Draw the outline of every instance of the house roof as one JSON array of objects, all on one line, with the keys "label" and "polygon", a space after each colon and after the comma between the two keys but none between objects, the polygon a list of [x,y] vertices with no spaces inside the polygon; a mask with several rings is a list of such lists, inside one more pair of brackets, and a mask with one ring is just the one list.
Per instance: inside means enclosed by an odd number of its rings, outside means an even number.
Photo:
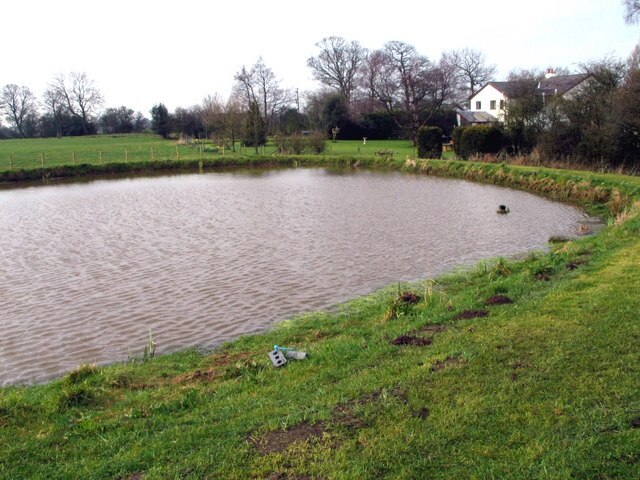
[{"label": "house roof", "polygon": [[589,74],[584,73],[582,74],[560,75],[542,79],[538,85],[538,92],[546,94],[562,95],[582,82],[589,77]]},{"label": "house roof", "polygon": [[494,123],[498,122],[497,118],[490,114],[486,112],[480,111],[467,111],[458,109],[456,112],[466,123],[473,123],[471,124],[480,123]]},{"label": "house roof", "polygon": [[516,98],[535,93],[547,95],[562,95],[570,90],[588,78],[589,74],[573,74],[569,75],[559,75],[543,79],[538,82],[531,80],[505,81],[491,81],[486,84],[477,92],[468,99],[470,100],[487,87],[491,86],[503,94],[506,98]]},{"label": "house roof", "polygon": [[487,84],[492,86],[505,95],[506,97],[511,98],[522,96],[535,90],[537,83],[534,81],[530,81],[527,80],[523,81],[512,81],[494,82],[490,82]]}]

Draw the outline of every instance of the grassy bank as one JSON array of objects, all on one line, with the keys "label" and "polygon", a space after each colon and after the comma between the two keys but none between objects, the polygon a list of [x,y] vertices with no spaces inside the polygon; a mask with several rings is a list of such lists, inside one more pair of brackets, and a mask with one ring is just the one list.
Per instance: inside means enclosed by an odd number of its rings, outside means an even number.
[{"label": "grassy bank", "polygon": [[[84,367],[48,385],[0,389],[0,478],[224,478],[321,479],[386,478],[639,478],[640,464],[640,294],[640,206],[640,179],[626,177],[459,162],[417,162],[370,157],[355,159],[330,157],[327,162],[405,169],[513,186],[574,201],[606,216],[610,225],[595,236],[555,245],[549,254],[530,254],[525,260],[483,262],[470,271],[452,273],[417,285],[398,285],[347,304],[332,313],[317,312],[281,324],[264,334],[240,338],[207,355],[190,351],[108,367]],[[273,369],[266,355],[274,344],[298,347],[309,352],[310,358]],[[300,165],[319,161],[317,157],[295,159]]]}]

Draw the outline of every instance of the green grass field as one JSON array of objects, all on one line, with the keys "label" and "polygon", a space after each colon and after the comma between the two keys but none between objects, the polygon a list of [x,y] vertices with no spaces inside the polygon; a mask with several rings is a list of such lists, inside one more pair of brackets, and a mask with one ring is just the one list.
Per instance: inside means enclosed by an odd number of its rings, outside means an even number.
[{"label": "green grass field", "polygon": [[[119,135],[105,136],[72,137],[40,139],[0,140],[0,170],[46,167],[86,163],[93,164],[130,161],[134,162],[156,160],[188,160],[219,157],[223,154],[220,150],[214,150],[212,145],[206,143],[202,155],[198,145],[193,144],[187,145],[174,140],[165,140],[155,135]],[[410,141],[397,140],[368,141],[364,146],[362,141],[339,141],[335,143],[327,141],[326,155],[366,156],[392,152],[394,157],[403,159],[407,157],[415,158],[415,150]],[[255,149],[242,147],[238,141],[236,145],[236,153],[226,148],[223,155],[231,157],[241,155],[256,156]],[[277,146],[270,142],[259,153],[267,156],[274,155]]]},{"label": "green grass field", "polygon": [[[488,179],[570,199],[592,207],[597,203],[609,210],[608,226],[596,235],[554,245],[549,253],[531,253],[520,261],[499,259],[413,285],[395,285],[330,312],[311,313],[282,323],[264,334],[243,337],[207,354],[189,351],[107,367],[85,366],[48,385],[0,389],[0,478],[201,479],[384,479],[538,479],[640,479],[640,232],[639,180],[635,178],[466,163],[426,162],[415,169],[469,178]],[[266,356],[275,343],[307,350],[310,358],[275,369]]]}]

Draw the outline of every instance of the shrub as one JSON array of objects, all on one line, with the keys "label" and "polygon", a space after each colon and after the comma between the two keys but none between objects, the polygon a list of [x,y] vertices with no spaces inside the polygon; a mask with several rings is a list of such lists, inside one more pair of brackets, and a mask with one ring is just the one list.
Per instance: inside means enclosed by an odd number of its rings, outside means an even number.
[{"label": "shrub", "polygon": [[308,152],[319,154],[325,150],[326,138],[323,133],[318,132],[307,136],[303,136],[298,134],[294,135],[276,138],[276,143],[278,146],[278,153],[282,155],[302,155]]},{"label": "shrub", "polygon": [[324,152],[326,147],[326,137],[322,132],[318,132],[312,134],[307,137],[309,146],[313,153],[320,154]]},{"label": "shrub", "polygon": [[81,383],[98,372],[98,368],[94,365],[90,364],[81,365],[74,370],[68,373],[65,379],[66,383],[72,385],[79,384]]},{"label": "shrub", "polygon": [[87,385],[72,385],[62,389],[58,398],[58,410],[63,411],[68,408],[86,406],[92,404],[96,399],[96,392]]},{"label": "shrub", "polygon": [[463,126],[460,126],[453,129],[452,136],[453,145],[454,151],[457,156],[461,156],[461,138],[464,131],[467,127]]},{"label": "shrub", "polygon": [[467,159],[474,154],[483,154],[487,153],[492,154],[498,153],[501,150],[503,137],[501,130],[493,126],[472,126],[464,128],[460,138],[460,150],[459,154],[462,158]]},{"label": "shrub", "polygon": [[423,126],[425,127],[419,127],[417,136],[418,150],[418,158],[441,158],[442,154],[442,129],[438,127]]},{"label": "shrub", "polygon": [[279,137],[275,140],[278,145],[278,152],[281,154],[289,154],[300,155],[304,153],[307,142],[303,136],[298,134],[284,137]]}]

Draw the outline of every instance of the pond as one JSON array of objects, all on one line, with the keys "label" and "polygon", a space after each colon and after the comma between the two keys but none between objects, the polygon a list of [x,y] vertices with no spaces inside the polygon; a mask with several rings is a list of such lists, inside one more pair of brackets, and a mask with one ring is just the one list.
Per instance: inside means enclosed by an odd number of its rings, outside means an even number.
[{"label": "pond", "polygon": [[[323,169],[319,168],[233,171],[119,179],[0,190],[0,385],[43,381],[84,363],[120,361],[141,353],[151,331],[159,353],[190,346],[212,346],[239,335],[263,330],[276,321],[301,312],[322,309],[393,283],[431,277],[458,265],[470,265],[485,257],[506,256],[544,247],[551,235],[575,236],[581,223],[593,221],[580,210],[527,193],[499,187],[405,173]],[[506,216],[495,213],[499,204],[506,204],[512,212]]]}]

